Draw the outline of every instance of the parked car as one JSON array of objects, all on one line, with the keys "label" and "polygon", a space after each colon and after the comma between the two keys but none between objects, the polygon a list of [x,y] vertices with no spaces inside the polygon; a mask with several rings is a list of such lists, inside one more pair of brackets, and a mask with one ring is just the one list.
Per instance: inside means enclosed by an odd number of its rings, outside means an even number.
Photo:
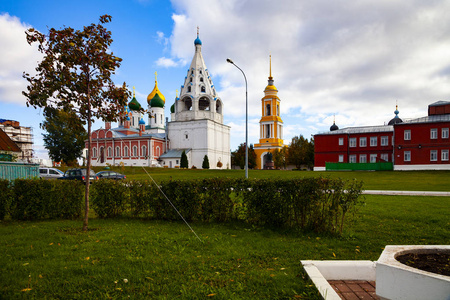
[{"label": "parked car", "polygon": [[64,176],[64,172],[61,171],[61,170],[54,168],[40,167],[39,170],[39,177],[45,179],[56,179],[61,177]]},{"label": "parked car", "polygon": [[[77,169],[70,169],[65,172],[63,177],[58,178],[58,179],[67,180],[80,180],[84,182],[85,182],[87,171],[87,169],[75,168]],[[90,174],[89,179],[90,181],[97,180],[98,180],[98,178],[93,170],[90,170]]]},{"label": "parked car", "polygon": [[126,175],[121,174],[113,171],[101,171],[96,174],[96,176],[100,179],[108,179],[121,180],[126,179]]}]

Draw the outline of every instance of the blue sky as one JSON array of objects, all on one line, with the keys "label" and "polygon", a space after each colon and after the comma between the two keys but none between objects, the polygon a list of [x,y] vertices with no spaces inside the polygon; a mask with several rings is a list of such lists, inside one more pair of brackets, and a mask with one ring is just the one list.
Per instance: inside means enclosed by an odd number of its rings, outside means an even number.
[{"label": "blue sky", "polygon": [[[224,103],[224,123],[231,126],[231,151],[245,140],[245,89],[242,74],[233,66],[225,62],[228,57],[245,71],[249,85],[249,141],[256,144],[259,138],[260,100],[263,96],[269,70],[269,54],[272,54],[272,72],[281,102],[281,111],[284,124],[284,140],[287,145],[293,136],[301,134],[308,138],[313,134],[329,130],[335,114],[337,126],[382,125],[394,116],[395,104],[399,105],[400,117],[407,119],[426,115],[428,103],[450,99],[450,18],[446,15],[450,8],[450,1],[409,1],[383,0],[373,1],[239,0],[183,0],[161,1],[152,0],[108,1],[35,1],[0,1],[0,118],[17,120],[24,126],[33,126],[36,156],[46,158],[39,124],[43,121],[42,111],[26,107],[21,91],[25,89],[26,82],[22,77],[22,71],[32,72],[40,58],[38,51],[26,43],[24,30],[32,26],[44,33],[51,27],[58,28],[68,26],[79,30],[84,24],[97,23],[99,15],[110,14],[114,18],[106,27],[112,31],[114,41],[111,50],[124,61],[113,79],[119,84],[125,81],[131,89],[135,85],[137,99],[143,106],[154,85],[154,71],[158,72],[159,88],[166,98],[166,117],[174,100],[175,90],[180,88],[193,55],[196,26],[200,27],[203,55],[219,95]],[[97,121],[93,126],[98,129],[104,123]]]}]

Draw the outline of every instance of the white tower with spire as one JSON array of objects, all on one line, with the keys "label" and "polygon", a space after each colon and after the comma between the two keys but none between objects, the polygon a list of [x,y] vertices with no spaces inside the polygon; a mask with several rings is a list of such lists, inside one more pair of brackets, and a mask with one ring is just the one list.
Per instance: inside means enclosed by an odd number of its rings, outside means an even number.
[{"label": "white tower with spire", "polygon": [[171,122],[168,123],[168,137],[171,150],[185,151],[190,158],[189,163],[189,167],[196,166],[194,167],[201,168],[204,157],[206,154],[209,160],[211,169],[215,169],[219,168],[223,169],[231,167],[230,149],[230,127],[223,124],[223,102],[217,94],[209,72],[205,64],[201,51],[202,43],[199,37],[198,27],[197,30],[197,37],[194,42],[195,48],[195,53],[180,91],[179,97],[176,97],[175,102],[171,109]]}]

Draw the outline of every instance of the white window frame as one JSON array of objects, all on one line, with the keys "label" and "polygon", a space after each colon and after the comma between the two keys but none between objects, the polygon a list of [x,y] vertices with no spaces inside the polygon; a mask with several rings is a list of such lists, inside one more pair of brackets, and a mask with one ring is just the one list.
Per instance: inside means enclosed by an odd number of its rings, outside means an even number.
[{"label": "white window frame", "polygon": [[359,163],[367,163],[367,155],[365,154],[360,154],[359,157]]},{"label": "white window frame", "polygon": [[112,157],[112,148],[113,147],[109,146],[107,151],[108,157]]},{"label": "white window frame", "polygon": [[404,140],[411,140],[411,130],[405,130],[404,133]]},{"label": "white window frame", "polygon": [[438,159],[438,151],[436,150],[430,150],[430,161],[437,161]]},{"label": "white window frame", "polygon": [[377,161],[377,154],[370,154],[370,163],[376,163]]},{"label": "white window frame", "polygon": [[141,148],[142,154],[141,152],[141,156],[146,157],[147,157],[147,148],[144,144]]},{"label": "white window frame", "polygon": [[121,155],[120,147],[118,146],[116,146],[115,151],[115,157],[120,157]]},{"label": "white window frame", "polygon": [[441,150],[441,161],[449,161],[449,151],[448,149],[446,150]]},{"label": "white window frame", "polygon": [[430,130],[430,139],[437,139],[438,135],[438,131],[437,128],[433,128],[431,129]]},{"label": "white window frame", "polygon": [[441,137],[443,139],[448,139],[449,137],[449,128],[442,128]]},{"label": "white window frame", "polygon": [[124,149],[124,155],[122,156],[126,157],[129,157],[129,150],[128,146],[125,146]]},{"label": "white window frame", "polygon": [[365,137],[360,137],[359,140],[359,147],[366,147],[367,145],[367,138]]},{"label": "white window frame", "polygon": [[371,147],[375,147],[377,146],[378,138],[377,136],[372,136],[374,137],[370,137],[370,145]]},{"label": "white window frame", "polygon": [[138,148],[135,144],[132,148],[132,153],[133,155],[131,156],[136,157],[138,156]]},{"label": "white window frame", "polygon": [[338,162],[342,163],[343,161],[344,163],[344,155],[339,155]]},{"label": "white window frame", "polygon": [[344,139],[343,138],[339,138],[338,143],[339,146],[342,146],[344,143]]},{"label": "white window frame", "polygon": [[385,153],[381,153],[383,154],[380,154],[380,160],[387,162],[389,161],[389,154]]},{"label": "white window frame", "polygon": [[411,160],[411,151],[404,151],[404,161],[406,162],[410,162]]},{"label": "white window frame", "polygon": [[349,141],[349,147],[356,147],[356,138],[350,138]]},{"label": "white window frame", "polygon": [[388,146],[389,144],[389,137],[387,136],[382,136],[381,139],[380,143],[382,147],[383,146]]}]

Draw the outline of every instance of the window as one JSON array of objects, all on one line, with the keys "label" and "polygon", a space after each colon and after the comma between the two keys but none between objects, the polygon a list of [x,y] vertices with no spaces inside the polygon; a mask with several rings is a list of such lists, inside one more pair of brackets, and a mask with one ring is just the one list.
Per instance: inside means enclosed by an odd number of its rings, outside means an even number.
[{"label": "window", "polygon": [[366,147],[367,145],[367,138],[365,137],[361,137],[359,140],[359,146],[362,147]]},{"label": "window", "polygon": [[339,138],[339,144],[340,146],[344,144],[344,139],[343,138]]},{"label": "window", "polygon": [[138,155],[137,146],[133,146],[132,150],[133,148],[133,157],[137,157]]},{"label": "window", "polygon": [[349,147],[356,147],[356,138],[350,138],[349,141]]},{"label": "window", "polygon": [[411,131],[409,130],[405,130],[404,133],[404,140],[411,140]]},{"label": "window", "polygon": [[146,146],[142,146],[142,151],[141,155],[145,157],[147,157],[147,147]]},{"label": "window", "polygon": [[430,150],[430,161],[437,161],[437,150]]},{"label": "window", "polygon": [[449,128],[442,128],[442,138],[445,139],[449,138]]},{"label": "window", "polygon": [[201,88],[201,92],[204,93],[206,92],[205,86],[202,86]]},{"label": "window", "polygon": [[389,144],[389,140],[388,136],[382,136],[381,139],[381,146],[388,146]]},{"label": "window", "polygon": [[441,153],[441,160],[444,161],[448,161],[449,159],[449,150],[442,150]]},{"label": "window", "polygon": [[377,146],[377,137],[370,137],[370,146],[373,147]]},{"label": "window", "polygon": [[339,162],[343,162],[344,160],[344,156],[343,155],[339,155]]},{"label": "window", "polygon": [[112,157],[112,148],[110,147],[108,147],[108,154],[107,152],[108,157]]},{"label": "window", "polygon": [[376,163],[377,161],[377,154],[370,154],[370,162],[372,163]]},{"label": "window", "polygon": [[270,136],[270,124],[267,124],[266,127],[266,138],[270,138],[271,134]]},{"label": "window", "polygon": [[430,139],[437,139],[437,130],[438,129],[434,128],[430,130]]},{"label": "window", "polygon": [[129,150],[127,146],[125,146],[124,149],[124,157],[129,157]]},{"label": "window", "polygon": [[359,157],[359,162],[361,163],[365,163],[367,162],[367,158],[365,154],[361,154]]},{"label": "window", "polygon": [[120,147],[117,146],[115,150],[115,155],[116,157],[120,157]]},{"label": "window", "polygon": [[383,161],[387,162],[388,160],[389,155],[384,153],[385,154],[380,154],[380,160]]},{"label": "window", "polygon": [[98,149],[94,148],[92,150],[92,156],[93,158],[97,157],[97,150]]},{"label": "window", "polygon": [[187,92],[191,92],[191,86],[188,86]]},{"label": "window", "polygon": [[405,151],[404,154],[404,161],[407,162],[411,161],[411,152],[409,151]]},{"label": "window", "polygon": [[176,160],[176,164],[178,165],[179,164],[179,160]]},{"label": "window", "polygon": [[204,81],[202,76],[201,78],[200,76],[200,82],[203,82]]},{"label": "window", "polygon": [[280,116],[280,111],[278,103],[277,106],[277,116]]},{"label": "window", "polygon": [[350,155],[349,158],[349,162],[352,163],[356,163],[356,155]]},{"label": "window", "polygon": [[270,104],[267,104],[266,107],[266,116],[270,116],[271,114],[271,110],[270,112],[271,108]]}]

